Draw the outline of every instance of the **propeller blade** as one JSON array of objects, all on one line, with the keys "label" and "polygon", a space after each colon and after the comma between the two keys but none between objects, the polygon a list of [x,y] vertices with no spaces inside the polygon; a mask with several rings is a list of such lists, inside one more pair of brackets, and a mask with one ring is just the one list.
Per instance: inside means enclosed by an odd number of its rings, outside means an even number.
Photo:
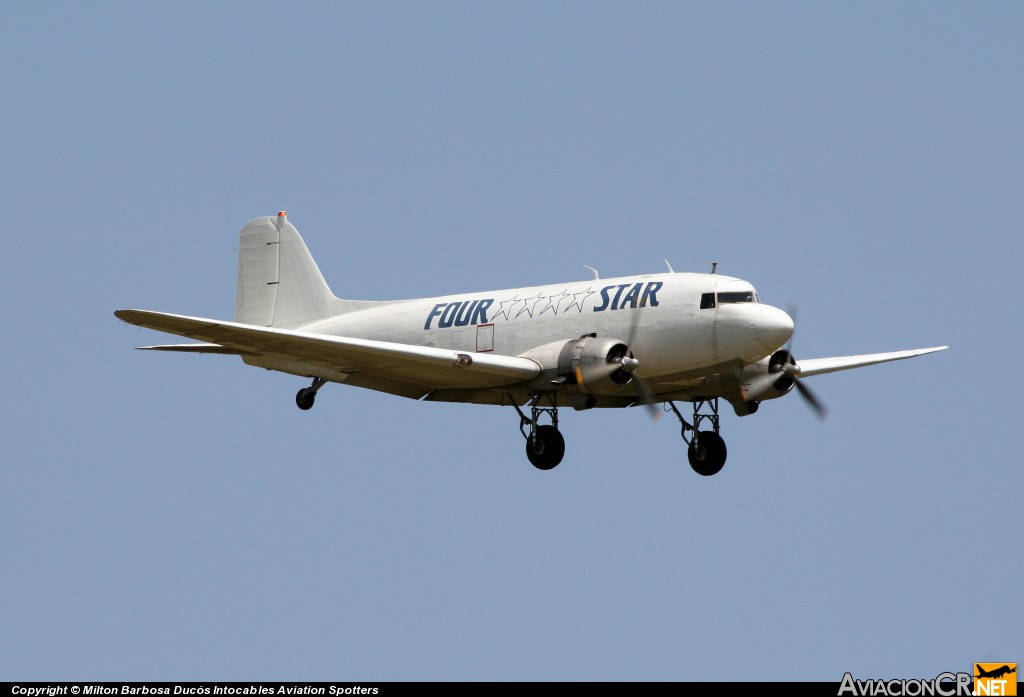
[{"label": "propeller blade", "polygon": [[638,401],[645,407],[655,423],[660,419],[662,412],[653,401],[654,397],[648,386],[635,372],[640,365],[640,361],[630,356],[622,356],[608,363],[610,369],[609,374],[622,370],[628,372],[631,376],[630,383],[633,387],[638,397]]},{"label": "propeller blade", "polygon": [[657,403],[653,401],[655,398],[644,380],[634,375],[633,382],[636,390],[653,423],[657,423],[665,412],[659,408]]},{"label": "propeller blade", "polygon": [[[828,409],[809,387],[800,378],[802,371],[799,364],[788,363],[779,370],[757,377],[750,382],[746,389],[747,394],[750,399],[757,401],[781,378],[788,376],[793,380],[794,386],[805,402],[823,422],[827,416]],[[787,309],[787,314],[795,321],[797,305],[790,303]],[[787,343],[785,350],[791,358],[795,330]]]},{"label": "propeller blade", "polygon": [[784,373],[780,371],[759,376],[750,382],[746,389],[748,395],[751,400],[758,401],[780,378],[784,377]]},{"label": "propeller blade", "polygon": [[808,405],[813,410],[820,420],[824,421],[828,415],[828,410],[820,400],[809,387],[804,384],[801,379],[795,379],[795,387]]},{"label": "propeller blade", "polygon": [[800,378],[801,371],[799,365],[787,364],[782,370],[757,377],[747,386],[747,393],[751,399],[757,400],[766,392],[781,378],[787,375],[793,379],[795,387],[803,399],[821,420],[825,420],[829,411],[824,404],[806,384]]},{"label": "propeller blade", "polygon": [[[635,370],[639,365],[639,361],[634,358],[624,359],[623,367],[633,373],[632,383],[642,404],[646,409],[653,423],[657,423],[660,419],[664,412],[654,400],[654,396],[646,382],[636,375]],[[632,351],[640,319],[641,312],[638,307],[633,313],[629,330],[626,341],[627,347]],[[626,361],[632,361],[632,367],[626,368]]]}]

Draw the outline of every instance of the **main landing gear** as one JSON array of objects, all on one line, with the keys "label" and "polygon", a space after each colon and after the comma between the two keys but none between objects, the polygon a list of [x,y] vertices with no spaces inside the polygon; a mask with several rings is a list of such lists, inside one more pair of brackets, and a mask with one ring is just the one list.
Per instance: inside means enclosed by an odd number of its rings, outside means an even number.
[{"label": "main landing gear", "polygon": [[[541,470],[550,470],[557,466],[563,459],[565,448],[564,439],[558,429],[558,420],[556,399],[552,394],[550,407],[544,407],[538,406],[543,395],[537,395],[530,404],[532,417],[528,418],[513,400],[512,404],[520,416],[520,430],[526,440],[526,453],[529,460],[535,467]],[[551,420],[551,424],[539,425],[538,421],[543,414]],[[525,429],[529,425],[529,434]]]},{"label": "main landing gear", "polygon": [[[726,444],[719,434],[718,398],[693,400],[693,422],[689,424],[672,401],[665,402],[681,423],[681,436],[688,445],[688,460],[693,470],[703,476],[710,476],[718,473],[724,466],[727,456]],[[551,470],[561,463],[565,452],[565,441],[558,428],[557,397],[555,393],[543,393],[535,396],[529,403],[531,414],[529,418],[510,395],[508,400],[520,416],[520,430],[526,441],[526,453],[529,460],[538,470]],[[313,407],[317,392],[327,381],[316,377],[310,386],[299,390],[295,398],[297,406],[304,411]],[[538,423],[543,416],[550,420],[549,424]],[[542,400],[546,400],[550,405],[541,405]],[[706,431],[700,428],[706,423]]]},{"label": "main landing gear", "polygon": [[[688,423],[673,402],[666,402],[682,424],[681,436],[688,445],[688,459],[692,469],[702,476],[710,476],[719,472],[724,466],[727,456],[726,444],[719,434],[718,398],[709,399],[694,399],[693,404],[693,424]],[[710,430],[701,430],[701,424],[706,421],[710,424]],[[687,438],[687,431],[694,433],[691,438]]]},{"label": "main landing gear", "polygon": [[302,410],[308,410],[312,408],[314,404],[317,391],[327,382],[320,378],[315,378],[310,387],[300,389],[297,393],[295,400],[298,407]]},{"label": "main landing gear", "polygon": [[[726,444],[719,434],[718,398],[694,399],[692,424],[687,421],[673,402],[666,402],[682,424],[681,434],[688,447],[688,460],[693,470],[703,476],[710,476],[718,473],[724,466],[727,456]],[[565,442],[558,429],[558,413],[555,394],[541,394],[534,397],[530,404],[531,414],[529,418],[510,396],[510,402],[520,416],[520,430],[526,440],[526,453],[530,462],[538,469],[549,470],[557,466],[563,458],[565,450]],[[550,425],[537,423],[543,417],[550,419]],[[541,401],[546,398],[550,405],[541,406]]]}]

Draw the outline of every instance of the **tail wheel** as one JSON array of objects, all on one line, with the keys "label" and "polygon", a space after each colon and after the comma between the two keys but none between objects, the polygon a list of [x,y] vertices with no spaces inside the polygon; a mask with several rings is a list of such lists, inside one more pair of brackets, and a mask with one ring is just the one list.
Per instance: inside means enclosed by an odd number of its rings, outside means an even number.
[{"label": "tail wheel", "polygon": [[537,468],[543,470],[550,470],[557,466],[561,461],[564,455],[565,445],[564,438],[554,426],[548,425],[536,426],[535,432],[527,438],[526,451],[529,461]]},{"label": "tail wheel", "polygon": [[688,460],[693,470],[703,476],[711,476],[718,473],[724,466],[727,456],[727,450],[724,440],[717,434],[712,431],[696,433],[688,448]]},{"label": "tail wheel", "polygon": [[297,392],[295,400],[298,407],[302,410],[308,410],[313,407],[316,395],[316,391],[311,388],[303,388]]}]

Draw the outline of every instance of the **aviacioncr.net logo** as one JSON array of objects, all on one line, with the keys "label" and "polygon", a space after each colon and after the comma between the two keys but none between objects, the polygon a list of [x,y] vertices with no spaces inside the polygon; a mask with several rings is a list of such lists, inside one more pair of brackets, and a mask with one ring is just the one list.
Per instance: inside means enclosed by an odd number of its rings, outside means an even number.
[{"label": "aviacioncr.net logo", "polygon": [[1014,697],[1017,693],[1017,663],[974,663],[974,672],[975,686],[973,694],[980,697],[996,696],[1003,697]]},{"label": "aviacioncr.net logo", "polygon": [[843,677],[837,697],[968,697],[972,695],[971,685],[972,677],[970,673],[957,673],[943,672],[931,680],[919,679],[897,679],[885,680],[875,679],[859,680],[853,677],[848,671]]}]

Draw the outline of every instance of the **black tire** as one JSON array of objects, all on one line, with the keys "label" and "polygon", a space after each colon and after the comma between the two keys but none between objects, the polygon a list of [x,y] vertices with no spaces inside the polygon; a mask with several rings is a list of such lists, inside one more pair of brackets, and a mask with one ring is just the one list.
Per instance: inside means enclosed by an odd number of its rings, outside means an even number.
[{"label": "black tire", "polygon": [[304,410],[308,410],[313,407],[315,400],[316,392],[308,388],[303,388],[297,392],[295,400],[299,409]]},{"label": "black tire", "polygon": [[541,470],[550,470],[557,466],[563,458],[565,447],[564,438],[554,426],[549,425],[537,426],[534,436],[527,439],[526,448],[527,457],[534,466]]},{"label": "black tire", "polygon": [[692,469],[697,473],[703,476],[711,476],[718,473],[724,466],[727,456],[727,450],[724,440],[716,433],[710,431],[697,433],[691,442],[688,451],[688,458]]}]

